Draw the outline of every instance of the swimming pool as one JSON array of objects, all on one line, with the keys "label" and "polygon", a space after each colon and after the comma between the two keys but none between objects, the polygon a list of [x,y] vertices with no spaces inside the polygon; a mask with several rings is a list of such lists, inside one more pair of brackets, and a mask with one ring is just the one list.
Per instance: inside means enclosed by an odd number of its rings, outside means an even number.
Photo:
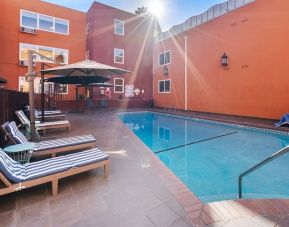
[{"label": "swimming pool", "polygon": [[[159,158],[167,167],[171,169],[194,194],[204,203],[237,198],[238,190],[238,177],[241,173],[289,144],[289,136],[281,133],[275,133],[241,126],[215,122],[167,114],[163,114],[152,112],[133,112],[131,113],[119,113],[118,116]],[[286,154],[254,172],[243,179],[243,198],[289,198],[289,155]]]}]

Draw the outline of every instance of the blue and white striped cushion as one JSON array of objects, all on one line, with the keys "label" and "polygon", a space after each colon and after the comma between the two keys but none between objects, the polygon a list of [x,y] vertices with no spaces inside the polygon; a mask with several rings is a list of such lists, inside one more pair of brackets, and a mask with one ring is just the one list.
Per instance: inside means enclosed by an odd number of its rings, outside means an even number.
[{"label": "blue and white striped cushion", "polygon": [[22,132],[19,131],[19,132],[14,135],[12,135],[13,140],[18,144],[22,144],[27,143],[29,142]]},{"label": "blue and white striped cushion", "polygon": [[70,154],[66,156],[70,162],[73,167],[79,167],[87,165],[94,163],[100,162],[101,161],[106,160],[110,157],[98,148],[94,148],[96,149],[93,149],[76,153]]},{"label": "blue and white striped cushion", "polygon": [[108,159],[108,155],[107,155],[100,150],[96,148],[91,150],[81,152],[49,159],[44,160],[36,162],[28,163],[23,165],[13,160],[0,148],[0,171],[12,182],[17,183],[25,181],[39,178],[61,172],[68,170],[72,168],[83,166],[90,164],[99,162]]},{"label": "blue and white striped cushion", "polygon": [[30,180],[50,175],[68,170],[72,168],[72,166],[68,160],[66,156],[60,156],[58,157],[44,160],[25,164],[25,174],[26,180]]},{"label": "blue and white striped cushion", "polygon": [[83,136],[78,136],[65,138],[52,140],[44,141],[37,143],[38,144],[34,147],[34,151],[39,151],[52,149],[69,146],[77,145],[82,144],[95,142],[96,140],[93,135],[81,135]]},{"label": "blue and white striped cushion", "polygon": [[11,122],[5,126],[6,131],[12,135],[15,135],[19,130],[15,122],[13,121]]},{"label": "blue and white striped cushion", "polygon": [[12,182],[17,183],[21,182],[26,180],[25,173],[25,167],[19,163],[10,158],[0,147],[0,170],[5,176],[8,179]]}]

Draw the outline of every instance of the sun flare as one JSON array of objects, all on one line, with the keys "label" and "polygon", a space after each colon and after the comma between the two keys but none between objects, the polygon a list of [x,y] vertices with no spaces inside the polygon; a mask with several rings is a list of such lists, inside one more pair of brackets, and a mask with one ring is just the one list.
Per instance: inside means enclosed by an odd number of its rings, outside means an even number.
[{"label": "sun flare", "polygon": [[156,16],[156,17],[160,19],[164,14],[165,10],[164,11],[165,6],[163,2],[164,1],[158,0],[154,0],[149,3],[148,8],[149,12]]}]

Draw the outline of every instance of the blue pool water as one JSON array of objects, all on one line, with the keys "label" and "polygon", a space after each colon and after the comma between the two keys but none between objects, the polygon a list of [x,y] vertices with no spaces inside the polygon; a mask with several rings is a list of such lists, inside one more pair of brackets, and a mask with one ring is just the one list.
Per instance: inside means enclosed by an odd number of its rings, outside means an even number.
[{"label": "blue pool water", "polygon": [[[289,144],[289,136],[276,133],[264,132],[259,130],[249,129],[222,124],[214,123],[191,118],[162,114],[151,112],[137,112],[133,113],[122,113],[118,114],[119,118],[158,156],[160,160],[178,176],[187,187],[205,203],[210,202],[229,199],[236,199],[238,190],[238,177],[241,173]],[[289,154],[278,159],[259,169],[255,172],[245,177],[243,181],[243,198],[289,198]]]}]

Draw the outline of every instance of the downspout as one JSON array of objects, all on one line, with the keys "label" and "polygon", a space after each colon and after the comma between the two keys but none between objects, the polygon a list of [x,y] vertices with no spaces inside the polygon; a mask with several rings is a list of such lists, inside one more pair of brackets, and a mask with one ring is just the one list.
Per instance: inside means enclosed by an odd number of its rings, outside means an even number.
[{"label": "downspout", "polygon": [[185,87],[185,110],[189,109],[188,108],[188,95],[187,80],[187,78],[188,80],[187,75],[188,77],[187,72],[188,74],[187,69],[188,58],[187,55],[187,36],[184,37],[185,41],[185,49],[184,53],[185,51],[184,55],[185,53],[184,59],[185,57],[185,79],[184,81],[185,85],[184,83]]}]

